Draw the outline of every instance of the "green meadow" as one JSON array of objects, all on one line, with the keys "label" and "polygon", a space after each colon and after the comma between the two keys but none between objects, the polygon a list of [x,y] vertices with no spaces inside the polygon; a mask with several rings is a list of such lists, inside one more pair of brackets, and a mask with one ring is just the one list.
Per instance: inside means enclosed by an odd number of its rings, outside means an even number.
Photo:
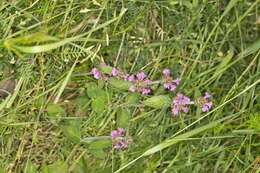
[{"label": "green meadow", "polygon": [[260,0],[0,0],[0,173],[260,173]]}]

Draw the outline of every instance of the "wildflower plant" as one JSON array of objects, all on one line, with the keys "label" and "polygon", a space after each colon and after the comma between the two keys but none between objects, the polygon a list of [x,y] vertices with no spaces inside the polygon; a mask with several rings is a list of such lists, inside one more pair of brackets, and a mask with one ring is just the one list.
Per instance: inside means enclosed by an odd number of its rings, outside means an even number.
[{"label": "wildflower plant", "polygon": [[[101,67],[106,67],[105,73],[100,72],[103,70],[99,70],[96,68],[91,69],[91,73],[95,79],[99,79],[103,76],[104,79],[104,75],[106,79],[115,77],[120,80],[119,82],[127,81],[128,82],[125,87],[127,87],[126,89],[130,92],[137,92],[142,94],[143,95],[151,94],[152,91],[151,86],[154,83],[158,83],[154,82],[148,78],[144,71],[141,71],[135,74],[133,74],[125,73],[118,69],[114,67],[110,67],[106,65],[102,64]],[[188,96],[184,95],[182,92],[178,92],[173,98],[171,104],[170,102],[169,107],[171,107],[171,111],[173,116],[176,116],[181,113],[187,113],[190,105],[195,105],[201,108],[202,112],[206,112],[210,110],[212,108],[213,104],[210,100],[212,96],[207,92],[205,92],[203,96],[198,97],[195,102],[191,100]],[[162,70],[162,78],[156,81],[160,81],[161,84],[167,91],[172,92],[170,91],[175,91],[177,87],[180,83],[181,82],[180,78],[173,78],[170,69],[166,68]],[[152,96],[155,98],[159,98],[158,96]],[[118,87],[118,85],[114,84],[115,87]],[[162,98],[160,95],[160,100]]]},{"label": "wildflower plant", "polygon": [[[95,79],[102,79],[107,81],[116,88],[122,88],[126,91],[134,93],[134,92],[139,93],[144,96],[149,94],[151,96],[143,101],[143,105],[159,109],[162,109],[163,107],[170,108],[172,117],[176,117],[180,114],[187,114],[191,106],[196,106],[200,108],[202,112],[206,112],[210,110],[213,106],[211,99],[212,96],[207,92],[204,93],[204,95],[197,98],[193,102],[190,97],[185,95],[184,93],[180,91],[176,92],[177,88],[181,81],[180,78],[173,78],[172,74],[170,69],[166,68],[162,70],[162,78],[154,81],[150,80],[147,76],[143,70],[134,74],[125,73],[117,68],[108,66],[104,64],[100,65],[100,70],[97,68],[92,68],[91,73]],[[128,143],[125,136],[125,130],[122,128],[118,128],[115,130],[111,131],[111,137],[114,149],[124,149],[128,148]],[[152,85],[160,83],[166,91],[167,95],[152,95]],[[169,98],[173,95],[172,99]]]},{"label": "wildflower plant", "polygon": [[226,1],[157,1],[141,0],[115,1],[91,0],[87,1],[56,1],[2,0],[0,14],[0,65],[1,143],[0,172],[17,172],[32,173],[39,172],[58,173],[74,172],[131,173],[154,172],[162,173],[181,172],[259,172],[260,106],[260,0],[240,1],[236,0]]}]

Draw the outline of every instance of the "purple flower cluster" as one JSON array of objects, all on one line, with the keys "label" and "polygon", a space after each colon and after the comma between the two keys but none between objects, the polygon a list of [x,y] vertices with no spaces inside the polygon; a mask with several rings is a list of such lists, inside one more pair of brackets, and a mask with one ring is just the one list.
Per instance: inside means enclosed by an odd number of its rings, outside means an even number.
[{"label": "purple flower cluster", "polygon": [[[111,73],[107,75],[101,73],[97,68],[92,68],[91,73],[95,79],[105,79],[105,80],[109,77],[115,77],[128,81],[132,83],[128,90],[131,92],[138,92],[144,95],[150,94],[152,90],[151,89],[150,87],[152,83],[152,81],[147,78],[146,74],[142,71],[135,74],[130,75],[119,70],[115,68],[112,68]],[[210,110],[212,108],[213,104],[210,100],[211,95],[207,92],[205,92],[204,95],[197,98],[195,103],[187,96],[181,93],[177,93],[177,95],[173,98],[171,106],[171,111],[173,116],[177,116],[180,112],[187,113],[188,111],[188,106],[191,104],[195,104],[201,108],[202,112],[206,112]],[[174,79],[172,78],[170,69],[166,68],[162,71],[162,80],[159,81],[167,91],[173,91],[176,89],[180,82],[179,78]],[[117,143],[116,147],[123,146],[124,146],[122,141]],[[117,131],[113,131],[113,133],[117,133],[120,137],[120,132],[119,134],[120,129],[117,129]],[[105,66],[105,64],[102,65]]]},{"label": "purple flower cluster", "polygon": [[[129,91],[132,92],[138,92],[144,95],[151,93],[151,88],[147,85],[151,83],[151,80],[149,80],[144,72],[140,72],[135,75],[132,75],[126,74],[117,69],[118,68],[113,67],[110,74],[106,75],[107,74],[103,74],[96,68],[92,68],[90,74],[92,74],[95,79],[102,79],[107,80],[110,76],[115,77],[125,80],[129,81],[133,84],[129,87]],[[100,65],[103,66],[107,66],[104,64]]]},{"label": "purple flower cluster", "polygon": [[115,68],[113,66],[111,73],[112,76],[117,76],[119,73],[119,71]]},{"label": "purple flower cluster", "polygon": [[[99,79],[106,80],[110,77],[115,77],[119,79],[131,82],[131,86],[127,89],[131,92],[136,92],[140,93],[144,95],[150,94],[152,90],[151,90],[150,86],[153,84],[160,83],[166,90],[171,91],[175,91],[177,87],[180,83],[180,79],[176,78],[174,79],[171,75],[170,69],[165,68],[162,72],[162,79],[158,81],[153,82],[147,78],[147,75],[142,71],[135,74],[131,74],[125,73],[114,67],[112,68],[110,67],[106,69],[111,69],[109,73],[103,73],[96,68],[93,68],[90,73],[92,74],[95,79]],[[171,111],[173,118],[182,113],[188,113],[190,105],[195,105],[199,107],[203,112],[208,112],[213,106],[212,100],[210,102],[211,95],[207,92],[204,93],[204,95],[197,98],[193,101],[187,96],[180,92],[173,98],[171,105]],[[132,142],[131,138],[128,139],[125,135],[125,130],[122,128],[117,128],[116,130],[112,130],[110,134],[111,138],[112,138],[113,148],[119,150],[128,148],[128,144]],[[102,63],[100,67],[104,67],[107,65]]]},{"label": "purple flower cluster", "polygon": [[101,72],[96,68],[92,68],[91,73],[95,79],[99,79],[101,76]]},{"label": "purple flower cluster", "polygon": [[211,96],[207,91],[206,93],[205,91],[204,96],[200,96],[197,100],[197,104],[201,107],[202,112],[206,112],[210,110],[212,108],[213,104],[209,99]]},{"label": "purple flower cluster", "polygon": [[129,91],[132,92],[138,92],[144,95],[148,94],[152,91],[151,90],[148,86],[151,82],[151,80],[147,79],[147,77],[145,73],[144,72],[140,72],[135,75],[128,75],[128,74],[124,76],[124,79],[129,81],[133,83],[132,84],[129,88]]},{"label": "purple flower cluster", "polygon": [[103,74],[96,68],[92,68],[91,72],[89,73],[92,74],[95,79],[102,79],[106,81],[107,79],[108,81],[109,76],[105,74]]},{"label": "purple flower cluster", "polygon": [[172,91],[174,91],[179,84],[180,83],[180,79],[178,78],[174,79],[171,77],[171,73],[169,69],[165,68],[167,69],[164,69],[162,73],[163,73],[163,85],[165,89]]},{"label": "purple flower cluster", "polygon": [[187,113],[188,111],[188,105],[193,104],[193,102],[191,102],[189,97],[182,94],[183,93],[178,93],[176,97],[175,96],[172,102],[171,108],[173,116],[175,116],[179,114],[179,112],[182,112]]},{"label": "purple flower cluster", "polygon": [[110,134],[111,138],[112,138],[113,146],[114,149],[124,149],[128,147],[128,146],[125,135],[125,130],[122,128],[117,128],[116,130],[112,130]]},{"label": "purple flower cluster", "polygon": [[207,92],[205,92],[203,96],[198,97],[195,103],[192,101],[191,101],[189,97],[182,94],[183,93],[178,93],[176,97],[175,96],[172,102],[171,109],[172,107],[172,112],[173,116],[175,116],[179,114],[181,112],[187,113],[188,111],[188,105],[192,104],[196,104],[197,105],[201,108],[202,112],[207,112],[212,108],[213,104],[209,99],[211,97],[213,97]]}]

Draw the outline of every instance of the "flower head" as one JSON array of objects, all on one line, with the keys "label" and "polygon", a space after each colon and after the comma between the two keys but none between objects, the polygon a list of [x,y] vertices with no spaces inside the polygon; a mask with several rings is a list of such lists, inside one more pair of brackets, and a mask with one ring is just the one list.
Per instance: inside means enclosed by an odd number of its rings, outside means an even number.
[{"label": "flower head", "polygon": [[144,72],[140,72],[136,74],[137,79],[141,81],[145,79],[146,78],[146,74]]},{"label": "flower head", "polygon": [[128,75],[124,78],[127,80],[131,82],[132,82],[132,84],[129,88],[129,91],[134,92],[138,92],[144,95],[148,94],[152,91],[151,90],[147,85],[151,83],[151,80],[150,80],[146,78],[146,74],[144,72],[140,72],[135,75]]},{"label": "flower head", "polygon": [[118,135],[118,131],[116,130],[112,130],[114,131],[111,131],[110,135],[113,139],[117,137]]},{"label": "flower head", "polygon": [[114,149],[124,149],[128,147],[127,143],[123,140],[120,140],[114,143]]},{"label": "flower head", "polygon": [[172,114],[175,116],[179,114],[181,112],[187,113],[188,111],[188,105],[193,103],[191,102],[189,97],[186,96],[181,93],[178,93],[176,97],[173,99],[172,104]]},{"label": "flower head", "polygon": [[118,137],[125,134],[123,133],[125,132],[123,128],[117,128],[116,130],[112,130],[110,134],[110,135],[113,139]]},{"label": "flower head", "polygon": [[118,74],[118,70],[116,68],[112,68],[111,75],[113,76],[117,76]]},{"label": "flower head", "polygon": [[165,68],[162,73],[163,73],[164,76],[170,76],[170,72],[171,74],[170,69],[166,68]]},{"label": "flower head", "polygon": [[129,75],[131,76],[128,76],[127,80],[130,81],[134,81],[135,80],[135,76],[133,75]]},{"label": "flower head", "polygon": [[208,99],[212,96],[207,92],[204,93],[204,98],[207,99]]},{"label": "flower head", "polygon": [[205,91],[204,96],[202,96],[198,97],[197,102],[197,106],[198,104],[201,108],[202,112],[207,112],[212,108],[213,104],[209,99],[212,97],[207,91],[206,93]]},{"label": "flower head", "polygon": [[151,89],[149,88],[144,88],[146,87],[140,89],[142,94],[145,95],[150,93],[151,91]]},{"label": "flower head", "polygon": [[165,83],[163,84],[164,88],[169,90],[172,91],[176,89],[176,87],[175,83],[169,82],[170,83]]},{"label": "flower head", "polygon": [[170,74],[170,70],[166,68],[167,69],[164,69],[162,73],[163,73],[163,87],[168,90],[170,91],[174,91],[176,89],[180,82],[180,79],[179,78],[173,79]]},{"label": "flower head", "polygon": [[129,143],[127,140],[126,136],[125,138],[125,130],[122,128],[117,128],[116,130],[112,130],[110,134],[111,138],[112,138],[113,146],[114,149],[124,149],[128,147],[128,143]]},{"label": "flower head", "polygon": [[212,102],[208,102],[204,104],[203,104],[201,109],[202,109],[203,112],[206,112],[210,110],[213,105]]},{"label": "flower head", "polygon": [[96,68],[92,68],[91,73],[94,77],[95,79],[99,79],[101,75],[100,71]]}]

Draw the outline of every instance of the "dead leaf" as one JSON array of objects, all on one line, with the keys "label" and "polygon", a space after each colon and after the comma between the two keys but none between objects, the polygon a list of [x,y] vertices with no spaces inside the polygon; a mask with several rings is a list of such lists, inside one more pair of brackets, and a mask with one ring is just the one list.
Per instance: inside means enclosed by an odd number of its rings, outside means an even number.
[{"label": "dead leaf", "polygon": [[15,88],[15,80],[13,79],[5,79],[1,81],[0,82],[0,98],[5,98],[10,94],[12,94]]}]

